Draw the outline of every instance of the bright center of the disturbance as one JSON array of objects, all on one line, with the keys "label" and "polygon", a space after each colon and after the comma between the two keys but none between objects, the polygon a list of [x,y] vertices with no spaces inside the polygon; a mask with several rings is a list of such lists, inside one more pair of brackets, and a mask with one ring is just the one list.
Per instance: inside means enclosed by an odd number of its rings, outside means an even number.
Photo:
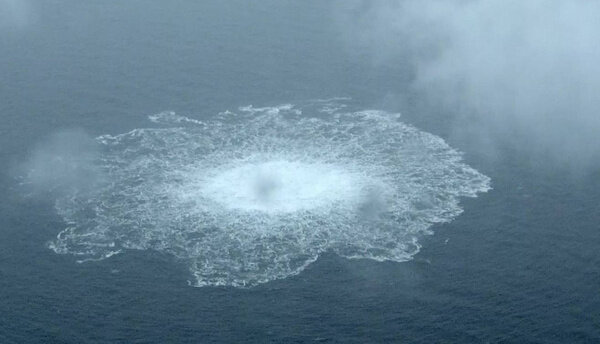
[{"label": "bright center of the disturbance", "polygon": [[356,173],[348,172],[341,167],[329,164],[296,162],[290,161],[268,161],[256,163],[242,163],[238,166],[234,166],[218,172],[208,179],[204,185],[202,193],[227,208],[240,210],[268,212],[268,213],[293,212],[327,206],[339,202],[354,202],[358,200],[363,177]]}]

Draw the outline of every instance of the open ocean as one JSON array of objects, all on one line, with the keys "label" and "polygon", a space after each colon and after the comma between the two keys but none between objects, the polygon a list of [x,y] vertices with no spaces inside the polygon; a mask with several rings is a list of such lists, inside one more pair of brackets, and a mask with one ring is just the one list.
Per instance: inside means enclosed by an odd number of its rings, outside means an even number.
[{"label": "open ocean", "polygon": [[[590,168],[582,174],[518,147],[527,143],[500,146],[491,154],[463,135],[455,135],[451,123],[457,112],[427,104],[410,85],[415,73],[404,64],[374,64],[366,53],[351,50],[342,38],[331,2],[313,1],[120,1],[27,0],[27,15],[0,30],[0,343],[313,343],[600,343],[600,170]],[[356,248],[340,227],[356,228],[341,207],[334,219],[310,212],[291,218],[291,229],[299,221],[308,221],[314,233],[330,236],[346,245],[343,250],[327,241],[274,243],[274,250],[291,250],[282,270],[269,267],[269,257],[251,257],[262,275],[243,275],[239,270],[223,272],[226,256],[199,256],[212,266],[190,266],[189,256],[199,255],[188,242],[147,241],[144,222],[167,221],[178,212],[161,203],[152,208],[128,208],[128,193],[96,196],[89,203],[116,202],[121,208],[94,222],[132,219],[138,226],[90,240],[87,226],[64,241],[56,236],[64,230],[74,205],[57,204],[57,196],[48,191],[34,196],[23,191],[23,177],[17,169],[58,132],[77,129],[94,138],[107,134],[111,154],[104,160],[116,169],[131,152],[177,160],[189,152],[178,144],[201,130],[169,131],[172,123],[203,121],[237,137],[244,128],[258,132],[269,128],[251,119],[234,125],[225,118],[209,121],[223,111],[260,113],[272,120],[269,110],[286,103],[300,110],[324,99],[341,99],[357,110],[376,109],[385,117],[396,112],[412,130],[377,120],[377,130],[394,135],[414,135],[418,152],[438,149],[435,161],[423,161],[423,167],[458,170],[450,185],[418,184],[443,194],[446,212],[422,220],[433,235],[417,235],[419,249],[409,245],[402,251],[380,247],[378,251],[360,250],[378,244],[369,236]],[[311,138],[301,133],[331,128],[327,119],[291,120],[275,118],[288,127],[286,133],[311,149]],[[398,170],[369,136],[351,136],[347,142],[362,141],[369,157],[353,159],[376,164],[394,179]],[[223,214],[210,208],[191,219],[183,218],[176,225],[188,230],[190,222],[215,221]],[[93,251],[90,261],[78,262],[93,245],[104,245],[104,240],[122,240],[123,249]],[[334,161],[348,152],[332,143],[323,147],[325,162]],[[354,130],[372,130],[371,118],[353,117],[346,119]],[[232,221],[255,231],[264,221],[240,216]],[[463,162],[457,168],[452,160],[455,152],[463,152]],[[162,193],[139,188],[135,191],[152,198]],[[143,166],[134,170],[141,174],[161,168]],[[166,110],[182,116],[162,121]],[[350,175],[331,175],[333,179],[357,177],[362,170]],[[150,138],[165,146],[144,146]],[[219,162],[203,156],[200,160],[207,165]],[[127,136],[122,135],[141,128],[153,128]],[[130,190],[127,185],[116,184],[115,189]],[[442,138],[450,147],[441,146],[436,137]],[[173,158],[171,148],[182,154]],[[244,155],[233,148],[231,154]]]}]

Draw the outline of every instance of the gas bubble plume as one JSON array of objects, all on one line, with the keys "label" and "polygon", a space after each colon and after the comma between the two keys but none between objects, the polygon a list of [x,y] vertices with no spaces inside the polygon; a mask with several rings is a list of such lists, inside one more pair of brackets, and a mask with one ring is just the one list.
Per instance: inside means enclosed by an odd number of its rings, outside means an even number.
[{"label": "gas bubble plume", "polygon": [[443,139],[400,122],[399,115],[373,110],[349,110],[348,99],[338,98],[262,108],[248,106],[200,120],[165,112],[148,117],[158,128],[136,129],[120,135],[103,135],[96,139],[101,148],[96,163],[107,180],[93,192],[71,193],[56,200],[56,209],[68,225],[48,246],[57,253],[75,255],[80,262],[104,259],[127,250],[154,250],[171,254],[189,267],[195,286],[225,286],[248,287],[298,274],[327,250],[344,257],[402,262],[419,252],[419,238],[430,233],[432,224],[450,221],[462,212],[459,197],[473,197],[490,189],[490,179],[463,163],[460,153],[448,146]]}]

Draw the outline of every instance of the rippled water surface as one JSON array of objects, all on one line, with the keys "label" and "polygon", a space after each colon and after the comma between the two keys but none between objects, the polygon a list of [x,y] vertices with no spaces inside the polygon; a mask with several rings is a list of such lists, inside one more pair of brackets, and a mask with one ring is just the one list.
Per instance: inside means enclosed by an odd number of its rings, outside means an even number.
[{"label": "rippled water surface", "polygon": [[[0,27],[0,153],[3,195],[0,199],[0,343],[397,342],[600,342],[600,179],[597,173],[575,174],[512,146],[490,151],[455,133],[451,121],[460,111],[425,103],[409,86],[413,73],[406,65],[379,64],[343,44],[333,3],[267,1],[258,5],[240,1],[184,1],[174,4],[157,1],[25,1],[18,20]],[[55,143],[65,129],[75,146]],[[37,170],[24,173],[20,163],[34,159]],[[60,148],[62,164],[44,157]]]}]

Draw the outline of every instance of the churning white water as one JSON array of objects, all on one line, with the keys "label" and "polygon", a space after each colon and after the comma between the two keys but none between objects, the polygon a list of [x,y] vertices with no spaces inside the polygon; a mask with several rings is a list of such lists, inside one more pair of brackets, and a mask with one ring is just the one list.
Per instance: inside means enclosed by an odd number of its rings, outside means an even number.
[{"label": "churning white water", "polygon": [[[359,196],[364,177],[355,172],[346,170],[341,166],[312,162],[277,160],[263,158],[256,162],[233,161],[233,166],[222,168],[217,171],[208,171],[209,177],[198,179],[193,187],[197,188],[199,195],[203,195],[228,208],[243,211],[258,211],[272,213],[292,213],[322,207],[326,207],[336,202],[356,202]],[[192,193],[192,197],[198,197]]]},{"label": "churning white water", "polygon": [[440,138],[399,122],[399,115],[378,111],[348,111],[344,99],[310,101],[301,106],[287,105],[261,108],[243,107],[234,113],[228,111],[202,121],[168,112],[150,116],[150,120],[161,128],[138,129],[116,136],[105,135],[97,138],[103,150],[97,162],[107,181],[92,192],[67,194],[56,201],[56,209],[69,225],[49,246],[56,252],[75,254],[82,261],[103,259],[128,249],[145,250],[150,249],[170,253],[188,265],[197,286],[212,285],[250,286],[299,273],[325,251],[331,251],[348,258],[368,258],[378,260],[406,261],[419,251],[418,239],[435,223],[450,221],[462,211],[458,203],[459,196],[472,197],[489,189],[489,179],[463,163],[460,153],[451,148]]}]

